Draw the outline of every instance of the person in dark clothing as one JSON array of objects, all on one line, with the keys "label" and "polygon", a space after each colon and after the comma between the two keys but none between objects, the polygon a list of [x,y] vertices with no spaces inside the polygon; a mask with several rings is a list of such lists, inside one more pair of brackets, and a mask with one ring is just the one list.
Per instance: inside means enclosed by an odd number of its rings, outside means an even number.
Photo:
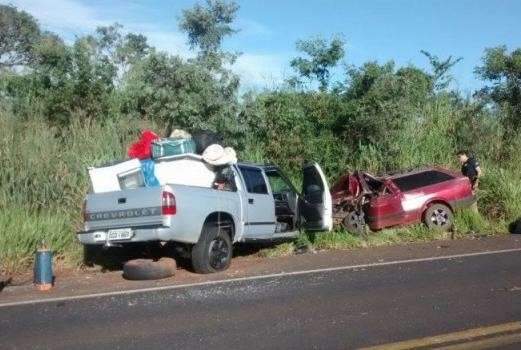
[{"label": "person in dark clothing", "polygon": [[[476,194],[479,184],[479,178],[482,174],[482,170],[478,161],[474,156],[470,156],[469,152],[461,150],[457,154],[458,159],[461,165],[461,171],[463,175],[467,177],[470,181],[472,186],[472,193]],[[478,208],[477,200],[475,200],[470,207],[473,212],[479,213]]]},{"label": "person in dark clothing", "polygon": [[470,156],[469,152],[465,151],[460,151],[456,154],[461,165],[461,171],[464,176],[468,177],[472,185],[473,192],[477,190],[479,185],[479,179],[482,173],[480,165],[478,161],[474,156]]}]

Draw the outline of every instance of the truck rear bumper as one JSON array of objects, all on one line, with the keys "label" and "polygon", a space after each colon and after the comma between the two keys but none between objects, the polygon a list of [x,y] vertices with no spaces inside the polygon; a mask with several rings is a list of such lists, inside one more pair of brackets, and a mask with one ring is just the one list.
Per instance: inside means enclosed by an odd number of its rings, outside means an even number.
[{"label": "truck rear bumper", "polygon": [[177,241],[187,243],[182,237],[178,237],[173,232],[171,228],[163,227],[149,227],[145,228],[140,228],[132,229],[132,234],[130,239],[118,240],[107,240],[107,234],[108,230],[103,230],[85,231],[77,232],[77,236],[81,244],[88,245],[103,245],[108,243],[115,244],[122,244],[134,242],[161,241]]}]

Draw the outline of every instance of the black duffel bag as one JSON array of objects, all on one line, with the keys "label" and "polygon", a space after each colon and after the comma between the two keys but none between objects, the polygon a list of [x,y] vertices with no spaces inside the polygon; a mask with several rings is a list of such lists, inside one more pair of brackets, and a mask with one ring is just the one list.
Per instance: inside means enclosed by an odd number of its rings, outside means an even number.
[{"label": "black duffel bag", "polygon": [[223,138],[217,133],[212,131],[206,130],[199,130],[191,132],[193,141],[194,140],[196,147],[196,154],[202,154],[207,147],[213,144],[217,144],[222,145],[223,143]]}]

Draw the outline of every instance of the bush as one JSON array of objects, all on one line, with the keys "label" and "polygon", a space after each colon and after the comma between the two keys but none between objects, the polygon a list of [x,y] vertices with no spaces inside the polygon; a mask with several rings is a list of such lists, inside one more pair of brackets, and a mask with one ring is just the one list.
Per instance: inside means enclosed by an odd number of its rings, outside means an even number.
[{"label": "bush", "polygon": [[454,231],[459,234],[478,233],[486,233],[494,230],[494,225],[491,225],[481,214],[474,211],[470,209],[466,209],[456,212],[455,219],[455,227]]},{"label": "bush", "polygon": [[10,207],[5,207],[0,209],[0,226],[3,230],[0,239],[0,275],[4,273],[11,273],[23,271],[31,265],[36,249],[43,244],[51,247],[58,259],[66,259],[66,263],[73,264],[79,262],[81,249],[76,240],[75,231],[71,229],[71,222],[70,213],[63,211],[62,212],[51,210],[35,211],[31,211],[23,207],[14,206]]},{"label": "bush", "polygon": [[486,172],[480,184],[479,199],[480,208],[481,212],[489,218],[503,220],[507,221],[517,219],[521,214],[521,176],[520,172],[513,169],[490,167]]}]

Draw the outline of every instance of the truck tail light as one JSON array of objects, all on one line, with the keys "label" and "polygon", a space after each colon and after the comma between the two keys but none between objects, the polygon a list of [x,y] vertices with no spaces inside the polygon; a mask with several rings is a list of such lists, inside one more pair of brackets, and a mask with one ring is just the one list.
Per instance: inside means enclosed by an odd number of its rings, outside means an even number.
[{"label": "truck tail light", "polygon": [[174,194],[170,192],[164,191],[162,193],[162,215],[175,215],[177,211],[176,208],[176,203]]}]

